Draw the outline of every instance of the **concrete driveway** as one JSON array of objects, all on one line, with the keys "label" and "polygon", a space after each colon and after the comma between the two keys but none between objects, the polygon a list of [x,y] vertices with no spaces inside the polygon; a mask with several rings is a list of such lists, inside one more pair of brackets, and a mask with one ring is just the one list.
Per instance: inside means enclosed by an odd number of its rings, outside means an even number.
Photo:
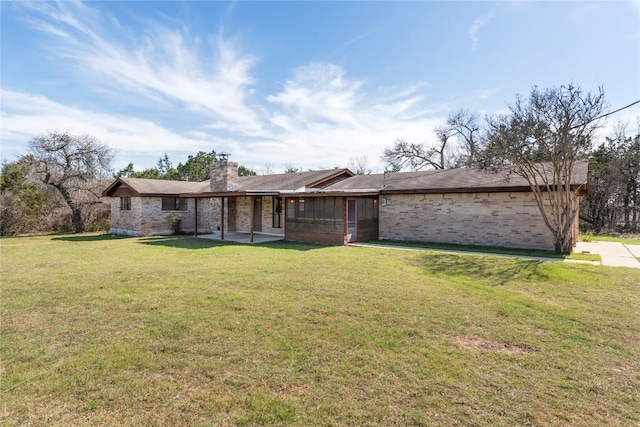
[{"label": "concrete driveway", "polygon": [[636,258],[640,257],[640,245],[633,245],[614,242],[578,242],[574,251],[578,253],[587,252],[601,255],[602,265],[609,266],[620,266],[634,268],[640,268],[640,261]]}]

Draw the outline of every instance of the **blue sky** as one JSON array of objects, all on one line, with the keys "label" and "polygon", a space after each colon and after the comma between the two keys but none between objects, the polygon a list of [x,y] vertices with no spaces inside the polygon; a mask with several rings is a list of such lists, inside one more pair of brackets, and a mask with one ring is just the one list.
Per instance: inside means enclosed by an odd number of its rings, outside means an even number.
[{"label": "blue sky", "polygon": [[[132,161],[138,169],[153,166],[164,152],[176,163],[201,150],[230,151],[232,159],[259,172],[282,172],[287,165],[309,169],[347,165],[351,157],[366,156],[370,166],[381,172],[380,152],[399,138],[428,145],[434,141],[433,128],[455,109],[464,108],[483,115],[504,112],[517,94],[528,95],[532,86],[549,87],[574,82],[587,92],[602,84],[612,110],[640,99],[640,1],[547,2],[512,1],[494,2],[252,2],[168,2],[1,2],[1,158],[11,160],[25,153],[28,140],[50,129],[92,134],[118,151],[116,169]],[[619,119],[635,124],[640,105],[615,115],[610,124]]]}]

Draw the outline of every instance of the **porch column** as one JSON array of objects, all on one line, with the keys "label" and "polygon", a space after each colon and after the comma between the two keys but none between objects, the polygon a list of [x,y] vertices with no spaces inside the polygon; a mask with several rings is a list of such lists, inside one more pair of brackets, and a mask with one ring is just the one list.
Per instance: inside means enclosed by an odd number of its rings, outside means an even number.
[{"label": "porch column", "polygon": [[250,201],[250,243],[254,243],[254,219],[255,211],[254,213],[255,205],[255,196],[251,196]]},{"label": "porch column", "polygon": [[224,240],[224,232],[225,216],[224,211],[225,213],[225,198],[223,197],[221,197],[221,240]]},{"label": "porch column", "polygon": [[198,198],[195,198],[195,216],[194,221],[195,225],[194,236],[197,237],[198,233]]}]

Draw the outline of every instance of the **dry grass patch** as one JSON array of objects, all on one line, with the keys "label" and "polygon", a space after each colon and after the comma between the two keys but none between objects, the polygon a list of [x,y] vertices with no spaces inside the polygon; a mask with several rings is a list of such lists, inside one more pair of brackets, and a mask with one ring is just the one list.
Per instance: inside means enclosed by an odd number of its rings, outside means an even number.
[{"label": "dry grass patch", "polygon": [[455,343],[467,349],[474,350],[478,350],[515,355],[530,354],[536,352],[533,348],[525,344],[501,343],[476,337],[464,336],[454,336],[449,338]]}]

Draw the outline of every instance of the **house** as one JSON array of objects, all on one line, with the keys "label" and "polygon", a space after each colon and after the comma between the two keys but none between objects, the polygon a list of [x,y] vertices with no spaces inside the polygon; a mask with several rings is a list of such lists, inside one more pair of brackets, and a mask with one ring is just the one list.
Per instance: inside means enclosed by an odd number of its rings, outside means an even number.
[{"label": "house", "polygon": [[354,175],[347,169],[280,174],[261,176],[238,176],[237,163],[223,161],[212,164],[211,179],[203,182],[192,182],[118,177],[103,191],[102,196],[111,198],[111,233],[136,236],[173,234],[173,230],[168,219],[169,215],[177,215],[181,218],[180,232],[194,234],[219,234],[223,238],[227,232],[268,233],[285,237],[283,194],[313,192]]},{"label": "house", "polygon": [[[335,244],[372,240],[404,240],[554,250],[553,236],[546,225],[528,183],[520,177],[472,169],[460,169],[357,175],[346,169],[245,177],[237,176],[237,162],[220,161],[212,165],[211,180],[197,183],[126,178],[118,178],[105,189],[103,196],[112,197],[112,233],[135,235],[171,234],[172,230],[167,218],[172,213],[181,215],[181,232],[197,234],[218,233],[222,239],[227,232],[264,233],[274,234],[288,240]],[[587,187],[587,162],[576,164],[572,190],[584,195]],[[573,230],[573,240],[578,238],[578,219],[576,215]]]}]

